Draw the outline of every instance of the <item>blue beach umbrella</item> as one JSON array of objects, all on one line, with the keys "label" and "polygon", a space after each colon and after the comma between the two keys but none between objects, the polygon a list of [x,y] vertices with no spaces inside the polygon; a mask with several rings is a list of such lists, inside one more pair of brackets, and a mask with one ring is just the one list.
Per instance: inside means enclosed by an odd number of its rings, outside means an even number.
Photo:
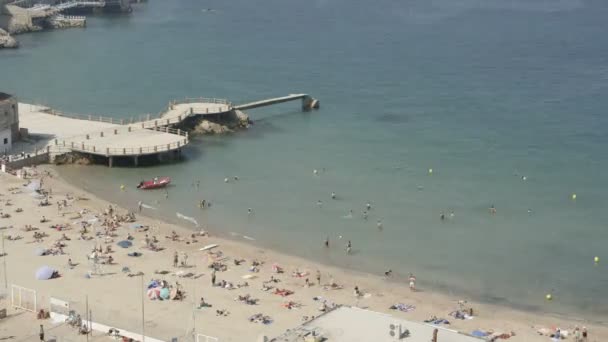
[{"label": "blue beach umbrella", "polygon": [[127,240],[125,240],[118,242],[117,245],[123,248],[128,248],[132,246],[132,242]]},{"label": "blue beach umbrella", "polygon": [[37,280],[46,280],[51,279],[53,274],[55,271],[54,269],[48,266],[42,266],[37,270],[35,275]]}]

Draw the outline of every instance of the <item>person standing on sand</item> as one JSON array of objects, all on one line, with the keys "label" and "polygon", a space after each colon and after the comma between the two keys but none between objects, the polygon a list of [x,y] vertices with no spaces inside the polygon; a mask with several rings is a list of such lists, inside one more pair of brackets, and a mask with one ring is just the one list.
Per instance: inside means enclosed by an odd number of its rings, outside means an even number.
[{"label": "person standing on sand", "polygon": [[409,287],[411,291],[416,291],[415,282],[416,284],[416,277],[412,274],[414,273],[410,273],[409,276]]},{"label": "person standing on sand", "polygon": [[215,286],[216,275],[216,271],[214,268],[211,275],[211,280],[212,286]]},{"label": "person standing on sand", "polygon": [[321,285],[321,274],[320,270],[317,270],[316,275],[316,279],[319,286]]},{"label": "person standing on sand", "polygon": [[178,253],[176,250],[174,253],[173,261],[173,265],[174,267],[178,267],[179,258],[178,257]]},{"label": "person standing on sand", "polygon": [[349,239],[346,250],[347,254],[351,254],[352,248],[352,244],[350,240]]},{"label": "person standing on sand", "polygon": [[41,342],[44,342],[45,340],[45,334],[43,325],[41,323],[40,328],[39,337]]},{"label": "person standing on sand", "polygon": [[142,201],[138,201],[138,212],[141,213],[143,205]]}]

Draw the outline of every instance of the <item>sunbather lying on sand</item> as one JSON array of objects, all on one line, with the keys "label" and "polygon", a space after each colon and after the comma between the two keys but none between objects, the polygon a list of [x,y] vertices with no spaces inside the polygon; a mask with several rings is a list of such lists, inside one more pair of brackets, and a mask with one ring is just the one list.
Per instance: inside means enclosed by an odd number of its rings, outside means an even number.
[{"label": "sunbather lying on sand", "polygon": [[293,291],[286,289],[280,289],[278,288],[272,293],[278,295],[285,297],[290,295],[294,293]]}]

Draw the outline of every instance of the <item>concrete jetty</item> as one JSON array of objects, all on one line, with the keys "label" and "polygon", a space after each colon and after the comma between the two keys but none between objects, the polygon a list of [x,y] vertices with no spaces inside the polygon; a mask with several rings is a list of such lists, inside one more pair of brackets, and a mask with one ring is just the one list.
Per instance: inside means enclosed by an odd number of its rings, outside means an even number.
[{"label": "concrete jetty", "polygon": [[313,98],[307,94],[291,94],[286,96],[256,101],[235,106],[234,108],[240,110],[246,110],[277,104],[291,101],[300,100],[302,101],[302,109],[305,110],[318,109],[320,105],[319,101]]},{"label": "concrete jetty", "polygon": [[167,127],[143,128],[138,124],[122,124],[117,120],[105,117],[91,116],[73,116],[36,105],[19,104],[21,125],[27,128],[29,135],[46,137],[46,145],[39,150],[49,154],[50,161],[64,154],[75,152],[107,158],[108,165],[112,168],[117,158],[131,158],[136,167],[139,163],[140,156],[155,155],[160,159],[166,156],[173,157],[179,154],[182,147],[188,144],[188,133]]},{"label": "concrete jetty", "polygon": [[36,149],[43,153],[47,153],[50,161],[62,155],[77,152],[82,154],[106,158],[108,166],[113,167],[117,159],[131,159],[134,166],[139,166],[139,158],[143,156],[157,156],[158,159],[179,157],[182,148],[189,143],[188,132],[175,128],[189,118],[197,116],[219,116],[231,113],[236,110],[256,108],[290,101],[301,100],[304,110],[318,108],[318,101],[306,94],[293,94],[287,96],[252,102],[236,106],[226,99],[208,98],[194,98],[170,101],[166,109],[154,117],[147,115],[138,118],[120,119],[95,115],[85,115],[71,114],[55,110],[45,106],[19,103],[19,109],[21,126],[27,128],[28,134],[44,138],[44,145]]}]

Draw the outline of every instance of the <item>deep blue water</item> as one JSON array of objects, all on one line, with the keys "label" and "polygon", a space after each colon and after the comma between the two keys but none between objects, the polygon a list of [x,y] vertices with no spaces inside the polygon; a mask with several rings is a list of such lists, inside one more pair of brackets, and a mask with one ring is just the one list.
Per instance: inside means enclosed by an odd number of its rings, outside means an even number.
[{"label": "deep blue water", "polygon": [[[509,1],[487,0],[389,1],[335,0],[304,2],[290,0],[222,1],[168,0],[138,5],[130,16],[92,17],[86,28],[21,35],[21,50],[0,52],[0,88],[26,101],[41,102],[66,111],[125,117],[160,110],[171,99],[191,96],[224,97],[236,103],[304,91],[321,100],[322,110],[300,114],[298,102],[249,112],[256,123],[249,131],[223,137],[198,138],[184,151],[187,162],[150,168],[63,167],[62,171],[74,181],[103,196],[133,208],[139,199],[159,209],[152,214],[175,220],[177,211],[194,218],[213,231],[229,236],[232,232],[256,238],[254,243],[326,262],[378,273],[390,267],[399,274],[416,273],[422,285],[454,294],[520,307],[605,320],[608,315],[608,274],[605,262],[594,266],[594,255],[608,261],[606,214],[608,105],[608,4],[601,1]],[[175,181],[167,201],[162,193],[119,192],[119,184],[131,185],[156,175],[170,175]],[[202,211],[196,205],[203,197],[215,203],[211,209]],[[367,200],[374,205],[367,222],[360,216]],[[351,239],[356,253],[346,257],[343,245]],[[438,215],[452,210],[455,216],[442,223]],[[321,244],[328,235],[333,247],[325,252]],[[556,299],[549,304],[542,299],[552,290]],[[241,180],[225,184],[223,178],[236,175]],[[499,211],[492,217],[487,208],[493,203]],[[196,192],[191,183],[199,179],[202,188]],[[332,190],[339,195],[337,202],[330,199]],[[355,217],[344,218],[352,208]],[[381,218],[384,230],[375,228]]]}]

